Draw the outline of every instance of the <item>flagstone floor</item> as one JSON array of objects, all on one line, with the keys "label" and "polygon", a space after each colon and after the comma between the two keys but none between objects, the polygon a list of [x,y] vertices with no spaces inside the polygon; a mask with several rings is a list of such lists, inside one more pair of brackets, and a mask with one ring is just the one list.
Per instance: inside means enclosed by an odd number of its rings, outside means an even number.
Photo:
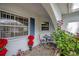
[{"label": "flagstone floor", "polygon": [[42,47],[44,46],[38,46],[34,48],[33,47],[32,51],[25,51],[24,57],[25,56],[54,56],[55,54],[53,50],[50,46]]},{"label": "flagstone floor", "polygon": [[45,44],[43,45],[39,45],[33,48],[32,51],[26,50],[28,51],[24,51],[18,50],[18,51],[16,55],[12,55],[15,56],[59,56],[58,52],[59,54],[59,49],[54,47],[56,46],[55,45]]}]

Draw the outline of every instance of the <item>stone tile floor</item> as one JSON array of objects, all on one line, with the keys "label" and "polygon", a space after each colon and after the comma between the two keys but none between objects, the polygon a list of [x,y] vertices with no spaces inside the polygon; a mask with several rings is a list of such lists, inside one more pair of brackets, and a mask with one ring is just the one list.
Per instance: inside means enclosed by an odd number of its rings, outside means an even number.
[{"label": "stone tile floor", "polygon": [[32,51],[25,51],[24,57],[25,56],[54,56],[55,54],[52,48],[50,47],[52,46],[45,46],[47,47],[42,46],[38,46],[34,48],[33,47]]}]

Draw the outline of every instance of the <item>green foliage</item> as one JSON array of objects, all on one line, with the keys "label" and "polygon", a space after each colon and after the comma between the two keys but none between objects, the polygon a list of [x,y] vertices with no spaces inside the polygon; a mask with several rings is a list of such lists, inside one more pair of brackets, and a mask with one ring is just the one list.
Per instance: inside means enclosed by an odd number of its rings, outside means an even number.
[{"label": "green foliage", "polygon": [[76,44],[75,49],[76,55],[79,55],[79,43],[76,39]]},{"label": "green foliage", "polygon": [[[61,29],[59,26],[55,32],[54,31],[52,35],[57,45],[57,48],[61,49],[60,50],[60,54],[70,56],[71,55],[75,55],[74,50],[75,52],[76,42],[73,40],[75,40],[74,36],[69,33],[66,32],[62,30]],[[79,46],[78,47],[79,49]]]},{"label": "green foliage", "polygon": [[3,48],[0,48],[0,50],[1,52]]}]

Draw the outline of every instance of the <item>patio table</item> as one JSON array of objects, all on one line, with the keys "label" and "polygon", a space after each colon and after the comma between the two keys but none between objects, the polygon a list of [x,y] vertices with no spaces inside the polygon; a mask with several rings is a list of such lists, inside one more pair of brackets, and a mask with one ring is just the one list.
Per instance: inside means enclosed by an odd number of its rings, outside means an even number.
[{"label": "patio table", "polygon": [[47,43],[52,42],[52,40],[50,36],[46,35],[42,37],[45,38],[45,39]]}]

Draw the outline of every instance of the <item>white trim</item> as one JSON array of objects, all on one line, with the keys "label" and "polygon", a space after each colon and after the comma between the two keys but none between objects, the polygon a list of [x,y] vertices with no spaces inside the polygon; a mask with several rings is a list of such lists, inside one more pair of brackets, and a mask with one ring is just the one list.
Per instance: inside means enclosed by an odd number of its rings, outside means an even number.
[{"label": "white trim", "polygon": [[0,23],[0,26],[4,26],[15,27],[29,27],[27,26],[22,26],[18,25],[20,26],[14,25],[1,25]]},{"label": "white trim", "polygon": [[30,35],[30,18],[28,18],[28,35]]}]

